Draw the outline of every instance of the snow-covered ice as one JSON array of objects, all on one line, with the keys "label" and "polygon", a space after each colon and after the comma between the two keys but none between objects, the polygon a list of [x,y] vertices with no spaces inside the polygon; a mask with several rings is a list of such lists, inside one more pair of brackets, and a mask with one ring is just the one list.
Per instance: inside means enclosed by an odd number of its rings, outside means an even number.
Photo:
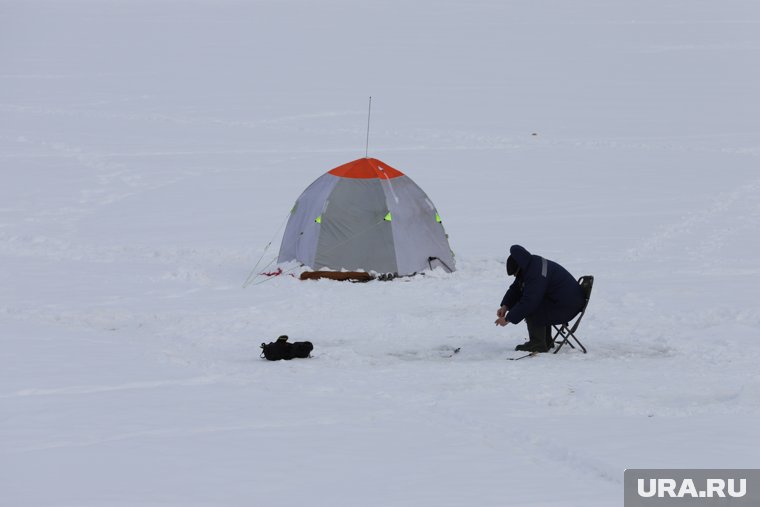
[{"label": "snow-covered ice", "polygon": [[[329,1],[2,0],[0,9],[0,506],[148,506],[620,506],[624,468],[756,468],[760,459],[760,306],[760,123],[760,4],[751,0],[643,2]],[[374,96],[369,154],[409,174],[437,204],[457,257],[458,271],[379,283],[302,282],[285,275],[241,288],[255,262],[276,256],[281,228],[299,192],[326,170],[364,155],[367,99]],[[597,279],[580,335],[590,354],[569,350],[515,363],[505,359],[526,334],[524,326],[494,327],[495,312],[507,284],[503,262],[513,242]],[[281,334],[316,344],[312,360],[272,363],[259,359],[259,344]]]}]

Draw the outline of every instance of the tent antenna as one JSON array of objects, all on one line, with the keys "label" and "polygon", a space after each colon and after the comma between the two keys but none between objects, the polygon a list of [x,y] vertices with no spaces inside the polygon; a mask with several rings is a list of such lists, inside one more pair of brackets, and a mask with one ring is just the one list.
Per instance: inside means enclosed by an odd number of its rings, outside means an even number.
[{"label": "tent antenna", "polygon": [[368,158],[368,151],[369,137],[370,129],[371,107],[371,102],[372,98],[370,95],[369,99],[368,118],[367,129],[367,133],[365,149],[365,158]]}]

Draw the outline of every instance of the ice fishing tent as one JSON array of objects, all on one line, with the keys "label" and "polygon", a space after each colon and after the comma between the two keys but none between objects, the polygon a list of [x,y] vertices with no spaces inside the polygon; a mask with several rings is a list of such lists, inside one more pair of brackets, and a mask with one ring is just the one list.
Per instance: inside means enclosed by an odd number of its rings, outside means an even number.
[{"label": "ice fishing tent", "polygon": [[293,208],[282,239],[278,262],[297,261],[314,269],[348,270],[407,275],[440,266],[448,272],[454,271],[455,263],[441,219],[432,201],[408,176],[379,160],[372,158],[362,158],[335,168],[320,176],[300,195]]}]

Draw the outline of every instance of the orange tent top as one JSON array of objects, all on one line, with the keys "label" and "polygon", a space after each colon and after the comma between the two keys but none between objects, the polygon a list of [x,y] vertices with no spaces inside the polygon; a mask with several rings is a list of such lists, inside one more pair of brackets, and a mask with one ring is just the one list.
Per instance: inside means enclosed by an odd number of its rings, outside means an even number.
[{"label": "orange tent top", "polygon": [[365,179],[377,178],[384,179],[390,179],[405,175],[403,173],[379,160],[372,158],[361,158],[335,168],[327,172],[333,175],[346,178]]}]

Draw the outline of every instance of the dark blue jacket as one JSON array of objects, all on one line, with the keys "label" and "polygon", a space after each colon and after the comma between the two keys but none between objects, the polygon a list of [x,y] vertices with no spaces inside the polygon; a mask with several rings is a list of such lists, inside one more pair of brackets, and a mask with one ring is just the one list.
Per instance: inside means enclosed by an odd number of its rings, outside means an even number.
[{"label": "dark blue jacket", "polygon": [[501,303],[509,308],[506,319],[515,325],[527,317],[538,325],[561,324],[568,322],[581,310],[585,301],[585,296],[578,282],[567,270],[557,263],[536,255],[532,255],[520,245],[513,245],[509,252],[519,267],[516,278],[507,291]]}]

